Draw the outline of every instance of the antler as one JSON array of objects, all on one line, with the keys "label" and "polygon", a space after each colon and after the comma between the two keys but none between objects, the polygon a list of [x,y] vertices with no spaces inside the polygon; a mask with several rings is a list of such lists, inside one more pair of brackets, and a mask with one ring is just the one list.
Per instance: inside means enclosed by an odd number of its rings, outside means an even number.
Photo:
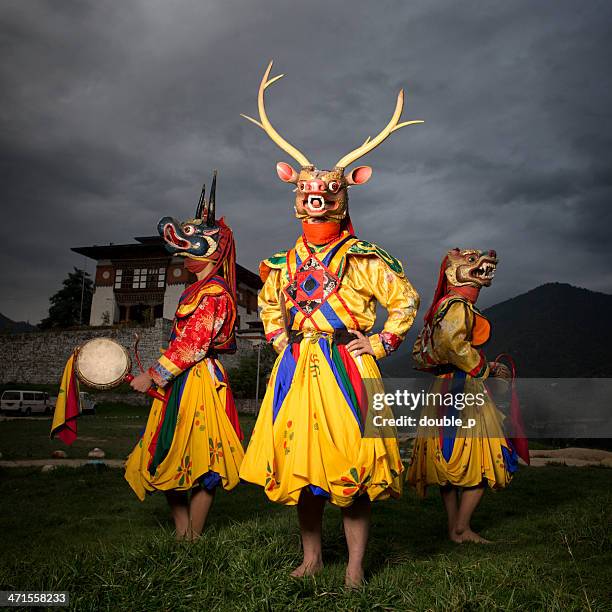
[{"label": "antler", "polygon": [[374,149],[380,144],[393,132],[403,127],[414,124],[425,123],[421,120],[415,120],[398,123],[403,109],[404,93],[402,88],[398,94],[395,110],[391,119],[385,128],[373,139],[368,138],[361,146],[347,154],[336,163],[336,168],[345,168],[358,159]]},{"label": "antler", "polygon": [[296,148],[281,137],[271,124],[268,118],[265,110],[264,95],[265,90],[272,84],[284,76],[283,74],[279,75],[268,80],[269,75],[274,61],[270,61],[267,69],[264,74],[259,88],[258,99],[258,107],[260,122],[247,115],[241,114],[241,116],[250,121],[265,131],[272,140],[283,150],[295,159],[302,166],[312,166],[311,162]]}]

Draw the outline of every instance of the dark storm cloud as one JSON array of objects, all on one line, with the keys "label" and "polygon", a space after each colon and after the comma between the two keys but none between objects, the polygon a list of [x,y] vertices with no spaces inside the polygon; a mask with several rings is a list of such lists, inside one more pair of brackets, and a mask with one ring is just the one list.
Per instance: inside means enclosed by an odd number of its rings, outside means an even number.
[{"label": "dark storm cloud", "polygon": [[45,315],[48,299],[72,265],[84,265],[69,246],[128,241],[134,236],[152,233],[161,214],[187,216],[193,211],[201,182],[219,167],[219,206],[236,231],[240,262],[255,270],[257,260],[292,243],[299,229],[291,214],[292,191],[275,177],[274,164],[287,157],[259,130],[239,117],[239,112],[255,115],[257,86],[269,58],[276,59],[275,72],[288,75],[268,91],[268,111],[277,129],[319,166],[329,166],[388,122],[398,87],[406,88],[405,119],[424,118],[427,123],[399,131],[363,161],[375,167],[371,183],[351,191],[351,214],[360,236],[379,243],[404,261],[407,273],[426,301],[431,294],[439,262],[446,249],[456,246],[496,247],[502,259],[497,283],[483,295],[490,304],[554,279],[609,292],[612,281],[607,265],[612,187],[610,162],[612,86],[607,63],[612,49],[610,3],[542,2],[483,3],[419,2],[298,2],[197,1],[48,2],[4,2],[0,8],[0,164],[5,221],[0,228],[4,277],[0,311],[13,318],[36,321]]}]

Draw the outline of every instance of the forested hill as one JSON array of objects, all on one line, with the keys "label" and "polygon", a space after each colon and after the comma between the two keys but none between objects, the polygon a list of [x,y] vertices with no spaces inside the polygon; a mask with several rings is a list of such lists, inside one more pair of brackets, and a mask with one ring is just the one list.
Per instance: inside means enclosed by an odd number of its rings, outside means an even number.
[{"label": "forested hill", "polygon": [[3,315],[0,312],[0,333],[20,333],[24,332],[33,331],[35,327],[25,322],[16,322]]},{"label": "forested hill", "polygon": [[[612,295],[596,292],[562,283],[548,283],[486,309],[482,312],[490,320],[492,327],[491,339],[484,348],[489,361],[502,351],[511,354],[516,363],[519,377],[612,377]],[[417,330],[412,329],[400,351],[381,362],[382,371],[388,376],[401,377],[411,377],[415,375],[410,354]],[[420,329],[420,322],[415,326]]]},{"label": "forested hill", "polygon": [[603,377],[612,376],[612,295],[596,292],[562,283],[550,283],[538,287],[526,293],[493,306],[483,311],[492,324],[492,337],[486,348],[487,356],[492,360],[498,352],[509,352],[515,360],[519,375],[530,377]]}]

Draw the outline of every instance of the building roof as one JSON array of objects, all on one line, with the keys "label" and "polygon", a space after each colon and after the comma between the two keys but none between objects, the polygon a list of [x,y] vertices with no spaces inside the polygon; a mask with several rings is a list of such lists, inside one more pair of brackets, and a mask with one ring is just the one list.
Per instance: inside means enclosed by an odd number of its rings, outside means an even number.
[{"label": "building roof", "polygon": [[161,244],[150,243],[146,244],[141,243],[119,244],[110,243],[106,245],[98,245],[78,247],[71,248],[72,251],[98,261],[104,259],[114,260],[135,258],[152,257],[159,257],[168,258],[169,254]]},{"label": "building roof", "polygon": [[[135,237],[136,243],[118,244],[111,243],[104,245],[99,245],[76,247],[71,248],[72,251],[97,261],[106,259],[111,260],[158,258],[166,258],[170,257],[164,246],[164,240],[159,236],[145,236],[143,237]],[[236,268],[237,281],[258,289],[262,287],[262,282],[259,276],[250,270],[237,263]]]}]

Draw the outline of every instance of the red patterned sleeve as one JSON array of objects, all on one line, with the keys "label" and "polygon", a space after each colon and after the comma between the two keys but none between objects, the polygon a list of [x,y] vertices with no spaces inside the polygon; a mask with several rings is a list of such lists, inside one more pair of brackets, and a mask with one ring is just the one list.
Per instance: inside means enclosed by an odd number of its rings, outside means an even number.
[{"label": "red patterned sleeve", "polygon": [[149,368],[149,373],[157,385],[162,387],[191,366],[206,357],[211,344],[221,329],[227,315],[229,306],[227,295],[205,296],[194,311],[183,324],[178,334],[170,343],[168,347],[156,364]]}]

